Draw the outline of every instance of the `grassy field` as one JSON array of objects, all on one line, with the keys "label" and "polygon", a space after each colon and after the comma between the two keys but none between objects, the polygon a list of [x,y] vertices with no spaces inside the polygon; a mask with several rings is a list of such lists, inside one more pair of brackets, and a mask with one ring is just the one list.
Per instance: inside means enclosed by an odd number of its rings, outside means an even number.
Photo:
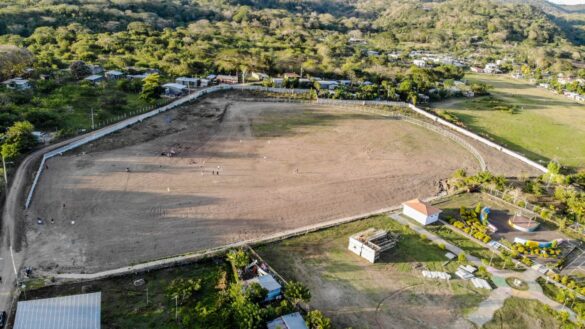
[{"label": "grassy field", "polygon": [[[191,265],[150,272],[135,276],[128,276],[85,283],[42,288],[26,292],[27,299],[53,297],[100,291],[102,292],[101,315],[102,328],[165,328],[169,329],[184,328],[183,324],[175,323],[175,301],[166,291],[172,280],[180,278],[189,279],[201,279],[202,289],[196,293],[193,299],[186,302],[178,308],[180,319],[192,315],[194,309],[206,309],[210,312],[215,312],[214,307],[219,297],[217,286],[221,278],[229,279],[231,276],[227,274],[228,267],[224,262],[216,263],[210,261]],[[138,288],[133,285],[133,281],[140,278],[144,279],[146,283]],[[194,317],[197,328],[201,326]],[[25,294],[20,294],[22,300]]]},{"label": "grassy field", "polygon": [[[331,317],[335,327],[348,327],[359,328],[378,327],[380,323],[391,321],[398,327],[418,328],[431,326],[448,328],[458,321],[463,321],[462,316],[478,305],[486,297],[486,292],[473,288],[467,281],[453,280],[447,282],[423,279],[419,271],[424,269],[440,271],[454,272],[459,264],[455,262],[446,263],[445,251],[430,243],[413,232],[410,228],[403,226],[383,215],[309,234],[258,248],[258,253],[282,275],[286,278],[300,281],[309,286],[312,292],[312,307],[318,308]],[[382,254],[378,262],[371,264],[347,250],[348,236],[371,227],[387,230],[401,234],[398,246]]]},{"label": "grassy field", "polygon": [[506,299],[503,307],[496,312],[492,320],[483,326],[484,329],[532,329],[561,328],[562,323],[558,318],[558,313],[547,306],[536,300],[531,300],[513,297]]},{"label": "grassy field", "polygon": [[[493,86],[491,91],[492,96],[470,99],[457,99],[435,104],[434,109],[443,110],[454,116],[472,130],[490,138],[503,145],[536,160],[547,162],[552,159],[560,161],[562,164],[573,167],[585,167],[585,105],[579,104],[560,95],[556,95],[549,91],[532,86],[523,81],[501,76],[469,74],[465,77],[472,81],[478,81]],[[503,105],[514,109],[511,111],[501,110]]]}]

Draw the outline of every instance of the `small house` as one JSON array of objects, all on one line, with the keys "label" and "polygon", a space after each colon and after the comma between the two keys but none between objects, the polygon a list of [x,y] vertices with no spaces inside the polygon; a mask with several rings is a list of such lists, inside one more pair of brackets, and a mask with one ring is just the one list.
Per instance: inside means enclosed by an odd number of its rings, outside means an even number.
[{"label": "small house", "polygon": [[85,78],[84,77],[84,81],[87,81],[93,84],[97,84],[104,80],[104,76],[98,75],[91,75]]},{"label": "small house", "polygon": [[403,207],[402,214],[408,217],[413,219],[423,225],[427,225],[438,221],[441,210],[429,204],[418,199],[414,199],[403,203]]},{"label": "small house", "polygon": [[427,65],[425,60],[419,59],[415,59],[414,61],[413,59],[413,64],[418,67],[425,68]]},{"label": "small house", "polygon": [[239,81],[238,76],[224,75],[218,75],[217,74],[216,79],[219,83],[228,84],[237,84]]},{"label": "small house", "polygon": [[267,323],[267,329],[308,329],[307,325],[306,325],[305,321],[299,312],[294,312],[296,313],[292,313],[285,315],[281,316]]},{"label": "small house", "polygon": [[164,94],[168,96],[175,97],[183,95],[187,93],[187,87],[181,84],[175,83],[169,83],[162,85],[163,90],[164,88]]},{"label": "small house", "polygon": [[320,81],[316,81],[316,83],[319,87],[319,89],[324,90],[333,90],[338,87],[338,83],[337,81],[327,80],[322,80]]},{"label": "small house", "polygon": [[394,247],[398,241],[398,237],[384,230],[378,230],[371,228],[355,234],[350,237],[348,249],[357,255],[360,256],[373,263],[378,259],[381,253]]},{"label": "small house", "polygon": [[484,69],[479,67],[471,67],[470,70],[475,73],[484,73]]},{"label": "small house", "polygon": [[276,281],[272,275],[268,274],[267,275],[263,275],[252,278],[243,282],[244,288],[249,286],[254,283],[258,283],[260,286],[268,291],[265,301],[271,301],[276,300],[281,298],[282,286]]},{"label": "small house", "polygon": [[124,73],[120,71],[116,70],[108,70],[110,71],[106,71],[105,74],[106,79],[111,80],[116,80],[122,78],[124,75]]},{"label": "small house", "polygon": [[200,84],[200,79],[198,78],[184,77],[180,77],[175,80],[176,84],[180,84],[188,88],[195,88],[199,86]]},{"label": "small house", "polygon": [[310,88],[313,84],[313,83],[310,79],[302,78],[300,79],[299,80],[299,88]]},{"label": "small house", "polygon": [[351,80],[339,80],[339,83],[340,85],[348,87],[349,86],[352,84]]},{"label": "small house", "polygon": [[8,89],[21,90],[27,90],[32,88],[32,87],[27,79],[17,78],[13,78],[15,79],[10,79],[2,82],[2,84],[6,86]]},{"label": "small house", "polygon": [[369,50],[367,52],[367,56],[378,56],[381,54],[377,51]]}]

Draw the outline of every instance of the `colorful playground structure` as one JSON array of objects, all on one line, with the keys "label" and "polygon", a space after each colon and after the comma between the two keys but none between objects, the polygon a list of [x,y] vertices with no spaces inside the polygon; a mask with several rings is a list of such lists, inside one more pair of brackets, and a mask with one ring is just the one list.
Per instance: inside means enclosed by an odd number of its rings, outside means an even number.
[{"label": "colorful playground structure", "polygon": [[498,231],[497,227],[496,227],[488,221],[489,215],[491,211],[490,208],[486,207],[483,207],[480,213],[480,219],[481,223],[487,226],[490,231],[494,232],[494,233]]},{"label": "colorful playground structure", "polygon": [[553,248],[559,245],[563,242],[563,239],[557,239],[549,241],[543,241],[543,242],[524,239],[523,238],[515,237],[514,239],[514,243],[516,243],[527,246],[531,247],[548,248]]}]

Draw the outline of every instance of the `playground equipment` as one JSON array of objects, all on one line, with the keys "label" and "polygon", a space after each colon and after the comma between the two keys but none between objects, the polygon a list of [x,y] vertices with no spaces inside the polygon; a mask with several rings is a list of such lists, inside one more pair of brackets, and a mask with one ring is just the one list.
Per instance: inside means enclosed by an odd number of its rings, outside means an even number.
[{"label": "playground equipment", "polygon": [[552,247],[560,245],[563,241],[563,239],[557,239],[549,241],[545,241],[543,242],[524,239],[517,237],[514,238],[514,243],[519,243],[519,244],[531,247],[548,248],[552,248]]},{"label": "playground equipment", "polygon": [[496,227],[488,221],[489,215],[491,213],[491,209],[488,207],[484,207],[481,209],[480,216],[480,222],[488,227],[492,232],[496,232],[498,231],[497,227]]},{"label": "playground equipment", "polygon": [[534,217],[530,218],[523,216],[521,212],[519,212],[509,218],[508,223],[511,227],[517,230],[524,232],[532,232],[536,230],[540,225],[540,222],[536,221]]}]

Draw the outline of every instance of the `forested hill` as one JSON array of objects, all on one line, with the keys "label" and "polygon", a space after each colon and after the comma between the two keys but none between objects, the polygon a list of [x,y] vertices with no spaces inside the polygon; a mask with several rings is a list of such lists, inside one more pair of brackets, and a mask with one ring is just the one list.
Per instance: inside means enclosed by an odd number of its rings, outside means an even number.
[{"label": "forested hill", "polygon": [[[135,65],[157,67],[171,74],[192,74],[213,70],[228,71],[243,67],[278,72],[303,67],[307,72],[353,76],[358,72],[368,71],[374,74],[393,75],[384,58],[372,59],[362,57],[365,50],[402,51],[414,48],[447,51],[466,56],[479,56],[481,61],[504,57],[513,58],[522,63],[560,71],[568,69],[570,60],[582,60],[582,50],[575,45],[577,38],[568,38],[566,26],[561,27],[546,13],[534,6],[491,2],[487,0],[449,0],[432,2],[416,0],[201,0],[95,0],[91,1],[79,0],[0,0],[0,44],[11,44],[29,49],[34,54],[37,68],[63,68],[76,59],[101,63],[108,67]],[[363,40],[356,44],[349,40]]]}]

